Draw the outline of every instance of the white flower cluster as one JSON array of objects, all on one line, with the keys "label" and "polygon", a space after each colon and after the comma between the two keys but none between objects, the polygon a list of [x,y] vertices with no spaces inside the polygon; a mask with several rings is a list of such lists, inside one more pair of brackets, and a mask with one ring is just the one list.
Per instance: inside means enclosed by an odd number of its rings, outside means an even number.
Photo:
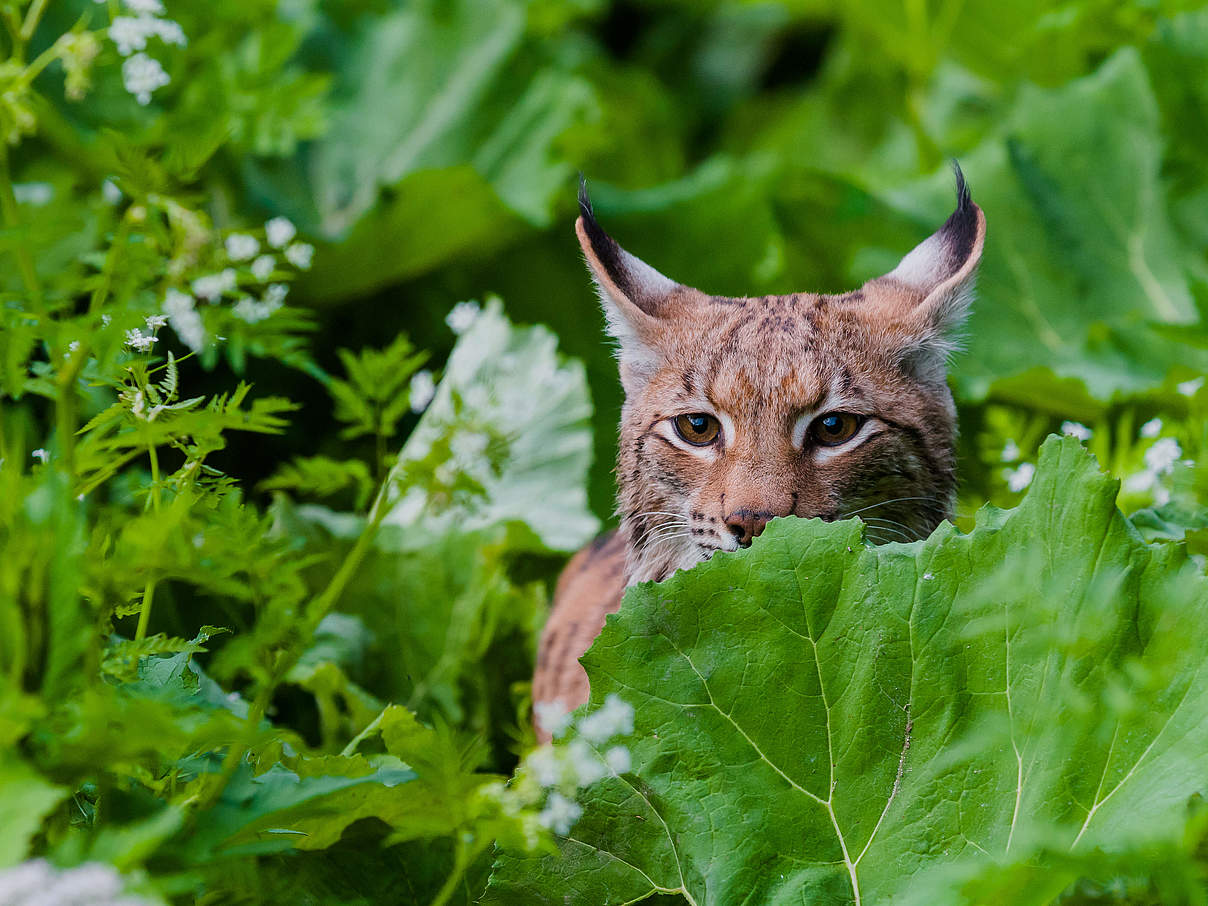
[{"label": "white flower cluster", "polygon": [[[268,245],[274,249],[280,250],[288,263],[300,270],[308,270],[311,266],[315,247],[305,242],[292,242],[297,233],[295,225],[285,217],[278,216],[265,223],[265,234]],[[267,279],[276,265],[274,259],[268,255],[259,257],[252,265],[253,274],[259,279]],[[244,257],[250,258],[258,252],[258,248]],[[232,254],[233,260],[243,260],[237,258]]]},{"label": "white flower cluster", "polygon": [[[565,837],[583,812],[574,798],[575,791],[609,776],[628,772],[632,765],[631,753],[624,744],[611,744],[617,737],[632,735],[635,710],[615,693],[607,696],[602,707],[580,718],[577,724],[577,735],[566,745],[540,747],[528,755],[523,762],[523,772],[547,793],[544,807],[536,818],[541,826]],[[535,703],[534,710],[538,723],[555,737],[561,737],[572,725],[571,717],[560,701]]]},{"label": "white flower cluster", "polygon": [[45,860],[34,859],[0,871],[0,906],[150,906],[151,901],[139,897],[123,894],[124,879],[113,867],[100,863],[87,863],[71,869],[59,870]]},{"label": "white flower cluster", "polygon": [[[1151,492],[1155,505],[1164,506],[1170,499],[1170,491],[1161,483],[1161,479],[1171,473],[1182,455],[1182,450],[1177,440],[1169,437],[1158,438],[1144,453],[1145,468],[1140,472],[1129,476],[1125,481],[1126,490],[1139,493]],[[1143,437],[1154,436],[1146,433],[1149,429],[1155,434],[1162,428],[1158,418],[1142,426],[1141,433]],[[1156,422],[1157,429],[1149,428]]]},{"label": "white flower cluster", "polygon": [[155,333],[169,322],[169,316],[157,314],[147,317],[145,324],[146,332],[139,328],[127,329],[125,336],[125,345],[139,352],[148,352],[158,340]]},{"label": "white flower cluster", "polygon": [[151,333],[145,334],[137,328],[126,331],[125,340],[126,344],[136,351],[141,352],[148,352],[156,341],[157,343],[157,338]]},{"label": "white flower cluster", "polygon": [[180,24],[170,19],[163,18],[164,8],[161,0],[124,0],[124,6],[132,15],[115,16],[108,30],[108,36],[114,43],[120,55],[127,58],[122,65],[123,82],[126,88],[142,106],[149,104],[153,93],[170,82],[170,78],[159,61],[143,52],[151,38],[156,37],[166,44],[182,47],[188,43]]},{"label": "white flower cluster", "polygon": [[[191,293],[169,288],[162,304],[163,313],[181,341],[196,353],[204,347],[207,337],[202,317],[197,308],[198,299],[217,306],[229,297],[234,297],[231,314],[250,325],[270,317],[283,306],[289,289],[285,283],[269,283],[259,300],[240,288],[240,271],[233,266],[195,278],[189,286]],[[286,261],[294,267],[304,269],[310,266],[314,251],[310,244],[293,241],[297,233],[296,227],[285,217],[275,217],[264,224],[264,240],[248,232],[229,233],[222,242],[226,257],[232,264],[247,268],[255,282],[264,284],[277,274],[279,265],[275,255],[262,251],[265,244],[272,249],[281,250]],[[137,339],[130,334],[131,343]],[[146,338],[138,342],[148,344]]]}]

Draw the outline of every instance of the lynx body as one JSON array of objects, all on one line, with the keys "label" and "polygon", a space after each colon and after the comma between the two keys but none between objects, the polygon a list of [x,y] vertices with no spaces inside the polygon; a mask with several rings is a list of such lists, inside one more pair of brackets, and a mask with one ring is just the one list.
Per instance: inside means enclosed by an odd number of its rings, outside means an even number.
[{"label": "lynx body", "polygon": [[946,381],[946,362],[971,300],[986,226],[957,167],[957,208],[940,229],[908,254],[893,271],[848,294],[803,293],[753,298],[716,297],[674,282],[624,250],[598,226],[583,186],[576,230],[614,338],[624,394],[617,468],[619,528],[576,554],[563,573],[540,647],[533,687],[534,701],[573,709],[588,699],[588,678],[578,662],[632,583],[661,580],[712,556],[750,544],[772,518],[789,515],[835,520],[859,514],[874,541],[923,538],[950,514],[954,495],[955,408]]}]

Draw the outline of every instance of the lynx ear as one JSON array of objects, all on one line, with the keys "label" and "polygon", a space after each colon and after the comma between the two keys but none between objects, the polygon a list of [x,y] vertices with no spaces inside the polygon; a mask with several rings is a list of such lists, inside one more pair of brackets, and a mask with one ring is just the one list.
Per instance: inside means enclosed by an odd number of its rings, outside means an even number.
[{"label": "lynx ear", "polygon": [[576,222],[576,231],[605,313],[609,332],[617,341],[622,383],[627,393],[636,390],[652,377],[661,360],[657,340],[663,329],[662,319],[668,317],[673,295],[682,287],[620,247],[597,223],[582,175],[580,175],[579,196],[580,215]]},{"label": "lynx ear", "polygon": [[904,364],[926,377],[942,379],[947,356],[957,343],[955,336],[963,325],[974,294],[977,269],[981,259],[986,231],[985,218],[980,208],[973,203],[961,169],[954,161],[957,197],[957,207],[941,228],[908,253],[893,271],[874,282],[907,289],[910,301],[890,306],[897,328],[904,331],[911,340],[904,351]]}]

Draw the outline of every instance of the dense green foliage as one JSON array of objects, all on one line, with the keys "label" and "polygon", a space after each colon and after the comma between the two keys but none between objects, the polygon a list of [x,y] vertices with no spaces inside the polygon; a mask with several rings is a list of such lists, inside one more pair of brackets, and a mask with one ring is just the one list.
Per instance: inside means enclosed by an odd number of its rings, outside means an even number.
[{"label": "dense green foliage", "polygon": [[[1208,902],[1204,559],[1208,549],[1208,7],[1180,2],[726,2],[566,0],[0,0],[0,903],[26,902],[13,891],[76,883],[107,904],[120,890],[166,903],[630,903],[653,895],[669,902]],[[722,294],[844,290],[884,271],[944,219],[953,201],[948,157],[958,157],[990,225],[978,301],[951,378],[962,417],[960,511],[930,539],[904,546],[888,524],[778,522],[751,549],[632,593],[588,658],[594,703],[554,749],[533,749],[527,683],[557,568],[610,517],[619,383],[572,230],[575,171],[587,173],[600,221],[630,249],[677,279]]]}]

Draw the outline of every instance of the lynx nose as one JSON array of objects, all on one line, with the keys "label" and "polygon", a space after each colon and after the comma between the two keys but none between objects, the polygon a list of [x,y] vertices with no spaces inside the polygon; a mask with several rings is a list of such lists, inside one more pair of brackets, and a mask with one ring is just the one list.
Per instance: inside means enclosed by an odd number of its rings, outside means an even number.
[{"label": "lynx nose", "polygon": [[767,511],[758,511],[744,508],[735,511],[725,517],[725,523],[738,542],[740,546],[745,547],[750,545],[753,538],[761,534],[767,524],[776,515]]}]

